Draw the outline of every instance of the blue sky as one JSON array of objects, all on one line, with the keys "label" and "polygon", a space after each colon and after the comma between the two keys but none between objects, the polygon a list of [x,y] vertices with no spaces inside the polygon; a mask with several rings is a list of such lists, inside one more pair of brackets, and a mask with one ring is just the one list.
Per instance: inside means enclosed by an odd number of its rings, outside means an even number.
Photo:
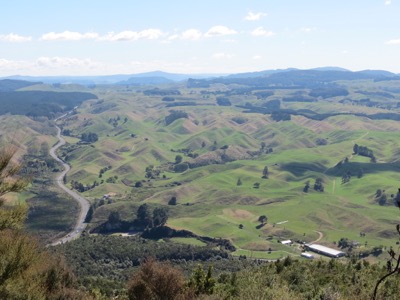
[{"label": "blue sky", "polygon": [[353,70],[382,69],[400,73],[400,0],[260,0],[256,1],[228,0],[200,1],[156,0],[120,0],[108,1],[104,0],[32,1],[13,0],[2,3],[0,34],[0,76],[17,75],[87,75],[128,74],[159,70],[177,73],[234,73],[293,67],[302,69],[325,66],[338,66]]}]

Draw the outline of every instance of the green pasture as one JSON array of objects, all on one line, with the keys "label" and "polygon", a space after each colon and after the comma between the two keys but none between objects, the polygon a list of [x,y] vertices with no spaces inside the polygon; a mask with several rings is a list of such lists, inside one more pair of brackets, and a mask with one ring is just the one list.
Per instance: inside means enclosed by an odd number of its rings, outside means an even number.
[{"label": "green pasture", "polygon": [[[72,170],[68,178],[87,184],[114,176],[118,176],[116,183],[105,183],[83,194],[92,199],[111,192],[116,194],[114,203],[97,210],[93,222],[104,221],[111,210],[129,211],[129,217],[135,215],[133,211],[139,204],[166,205],[171,196],[177,196],[177,206],[168,206],[170,217],[167,224],[178,229],[188,229],[199,235],[227,238],[239,249],[235,254],[250,256],[247,251],[252,251],[254,257],[273,259],[285,256],[285,252],[298,253],[278,243],[279,239],[291,239],[312,242],[323,236],[319,242],[331,246],[343,236],[368,247],[393,244],[394,223],[399,220],[398,210],[393,206],[378,206],[373,196],[378,188],[387,191],[388,195],[397,193],[400,167],[396,162],[400,144],[397,133],[400,129],[398,122],[387,120],[371,120],[366,118],[341,115],[317,121],[295,116],[292,121],[274,122],[269,115],[243,113],[239,108],[212,106],[214,96],[204,100],[200,94],[191,94],[183,88],[182,99],[189,98],[197,102],[198,106],[167,108],[159,96],[149,97],[142,94],[99,91],[106,104],[114,104],[112,108],[99,113],[93,113],[94,105],[85,104],[80,107],[77,122],[66,125],[76,135],[86,132],[97,132],[100,140],[92,145],[84,145],[70,153]],[[211,148],[215,144],[217,150],[225,145],[239,147],[245,151],[256,152],[264,142],[267,149],[272,148],[273,152],[222,164],[213,164],[177,173],[168,170],[166,164],[174,162],[176,154],[183,155],[183,162],[192,162],[192,158],[171,150],[188,148],[200,155],[212,154]],[[321,101],[310,103],[283,103],[286,108],[310,109],[319,113],[340,112],[374,113],[387,110],[342,104],[336,98],[331,101]],[[373,149],[378,164],[370,163],[369,158],[353,155],[354,143]],[[164,120],[171,110],[182,110],[188,113],[189,119],[178,119],[166,127]],[[144,177],[146,167],[151,165],[161,169],[165,179],[150,180]],[[263,104],[252,95],[233,98],[233,103],[242,104],[248,101],[257,105]],[[312,188],[316,178],[322,178],[325,189],[323,193],[316,191]],[[367,83],[358,81],[351,90],[351,96],[359,96],[355,91]],[[257,218],[261,215],[267,215],[269,221],[261,228]],[[292,91],[278,91],[271,99],[290,95]],[[342,184],[342,176],[348,171],[352,174],[350,182]],[[265,165],[269,170],[268,180],[260,178]],[[98,178],[100,169],[109,165],[113,167]],[[131,185],[138,181],[143,181],[143,187],[134,189]],[[339,168],[334,167],[347,157],[350,161]],[[308,193],[302,192],[307,180],[311,186]],[[244,121],[241,125],[233,121],[233,117],[241,117]],[[115,127],[109,120],[117,117],[121,119]],[[317,139],[324,139],[327,145],[318,145]],[[360,179],[356,176],[361,168],[363,175]],[[68,143],[75,143],[76,139],[68,138]],[[238,178],[243,184],[237,186]],[[380,86],[374,83],[374,89]],[[256,189],[254,183],[260,183]]]}]

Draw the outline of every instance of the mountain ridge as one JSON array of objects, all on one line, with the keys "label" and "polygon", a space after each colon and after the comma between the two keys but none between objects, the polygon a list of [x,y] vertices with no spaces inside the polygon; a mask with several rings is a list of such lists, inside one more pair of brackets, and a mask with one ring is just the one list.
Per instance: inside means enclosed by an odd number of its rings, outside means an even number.
[{"label": "mountain ridge", "polygon": [[158,70],[149,72],[130,74],[98,75],[100,76],[27,76],[17,75],[0,77],[0,81],[7,80],[13,80],[35,82],[40,82],[50,84],[58,83],[65,84],[98,85],[99,84],[136,85],[144,85],[165,84],[185,81],[190,79],[207,80],[231,79],[250,78],[267,78],[282,77],[284,73],[290,76],[295,75],[300,75],[305,74],[315,76],[323,74],[335,74],[341,77],[345,80],[349,78],[366,79],[391,78],[400,77],[400,74],[393,73],[385,70],[369,70],[353,71],[343,68],[331,66],[329,67],[320,67],[308,69],[287,68],[285,69],[274,69],[250,72],[227,74],[193,74],[171,73]]}]

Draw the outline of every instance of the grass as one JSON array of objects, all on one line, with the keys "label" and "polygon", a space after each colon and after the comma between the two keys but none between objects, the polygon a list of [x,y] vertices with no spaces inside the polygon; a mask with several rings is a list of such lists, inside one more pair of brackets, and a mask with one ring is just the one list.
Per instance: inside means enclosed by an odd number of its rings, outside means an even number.
[{"label": "grass", "polygon": [[[78,180],[87,185],[114,176],[119,176],[116,183],[105,183],[82,194],[92,200],[111,192],[116,193],[112,203],[96,210],[93,223],[98,224],[106,219],[110,211],[117,210],[124,216],[131,218],[138,205],[145,202],[155,205],[165,205],[172,196],[177,196],[178,206],[168,206],[170,217],[167,224],[173,227],[188,229],[200,235],[228,238],[240,249],[234,254],[249,256],[247,251],[252,251],[254,257],[269,259],[286,256],[285,251],[296,253],[278,243],[278,239],[300,239],[310,243],[318,238],[317,230],[323,234],[321,243],[332,246],[343,236],[369,246],[389,246],[394,242],[389,233],[394,231],[394,222],[399,221],[398,211],[392,206],[382,207],[373,202],[373,195],[377,189],[385,189],[389,195],[397,193],[400,163],[396,163],[400,145],[398,140],[399,122],[387,120],[372,120],[365,118],[343,115],[328,118],[322,121],[311,120],[300,116],[293,116],[291,121],[275,122],[267,115],[244,113],[235,107],[222,107],[209,105],[215,98],[206,99],[207,106],[180,107],[174,108],[188,113],[189,119],[179,119],[166,127],[163,121],[170,109],[165,107],[160,97],[147,97],[139,93],[123,92],[119,90],[95,90],[105,104],[114,104],[112,108],[100,113],[92,113],[97,106],[96,101],[87,101],[79,109],[77,119],[64,124],[76,137],[85,132],[97,132],[100,140],[92,145],[83,145],[69,154],[72,170],[67,180]],[[189,148],[198,154],[210,154],[215,141],[217,149],[225,145],[243,148],[243,153],[258,151],[262,142],[274,152],[247,159],[195,168],[179,174],[168,170],[167,162],[173,162],[177,153],[170,150]],[[339,97],[330,100],[310,103],[284,103],[285,108],[309,109],[322,113],[333,112],[344,112],[373,113],[386,110],[339,103]],[[377,165],[370,163],[368,158],[351,154],[355,143],[372,148],[378,161]],[[352,92],[362,88],[376,90],[382,86],[377,83],[359,81],[350,88],[350,96],[358,100],[359,94]],[[313,185],[316,178],[323,178],[325,193],[316,192],[311,188],[309,193],[304,193],[303,188],[307,180]],[[157,180],[145,178],[145,168],[151,165],[161,169],[166,178]],[[248,101],[256,105],[263,104],[253,95],[245,95],[231,98],[233,103],[242,105]],[[184,97],[197,98],[199,105],[203,100],[197,89],[189,90],[181,88]],[[258,229],[258,217],[265,214],[268,218],[268,224]],[[273,97],[289,96],[296,91],[277,90]],[[349,171],[353,174],[349,183],[341,184],[343,173]],[[142,188],[137,189],[123,183],[123,181],[133,183],[144,180]],[[333,167],[347,156],[350,161],[340,169]],[[269,179],[261,179],[263,167],[269,167]],[[98,177],[100,169],[106,166],[113,167],[100,178]],[[232,121],[233,117],[241,117],[246,120],[242,125]],[[119,117],[120,121],[115,127],[108,121]],[[317,145],[317,139],[326,139],[327,145]],[[68,137],[66,142],[73,144],[77,142],[77,138]],[[358,179],[356,174],[362,168],[364,176]],[[190,162],[194,160],[182,154],[184,161]],[[253,188],[256,182],[260,183],[260,188]],[[242,186],[235,185],[240,177]],[[360,232],[366,232],[366,237],[360,237]],[[265,251],[269,248],[273,250],[270,255]],[[189,243],[195,242],[191,240],[180,240]],[[276,224],[288,220],[283,225]]]},{"label": "grass", "polygon": [[206,246],[206,243],[203,242],[197,239],[193,238],[171,238],[170,240],[177,243],[190,245],[199,246]]}]

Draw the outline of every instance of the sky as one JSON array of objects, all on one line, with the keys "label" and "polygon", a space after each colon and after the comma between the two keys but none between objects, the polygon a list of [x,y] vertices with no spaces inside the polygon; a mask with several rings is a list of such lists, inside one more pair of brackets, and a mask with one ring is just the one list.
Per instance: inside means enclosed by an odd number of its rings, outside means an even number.
[{"label": "sky", "polygon": [[400,0],[204,0],[198,1],[182,0],[78,0],[14,0],[2,2],[0,13],[0,76],[22,75],[43,76],[68,75],[75,76],[125,74],[133,74],[158,70],[175,73],[196,74],[223,74],[289,68],[306,69],[327,66],[337,66],[352,70],[379,69],[400,73]]}]

